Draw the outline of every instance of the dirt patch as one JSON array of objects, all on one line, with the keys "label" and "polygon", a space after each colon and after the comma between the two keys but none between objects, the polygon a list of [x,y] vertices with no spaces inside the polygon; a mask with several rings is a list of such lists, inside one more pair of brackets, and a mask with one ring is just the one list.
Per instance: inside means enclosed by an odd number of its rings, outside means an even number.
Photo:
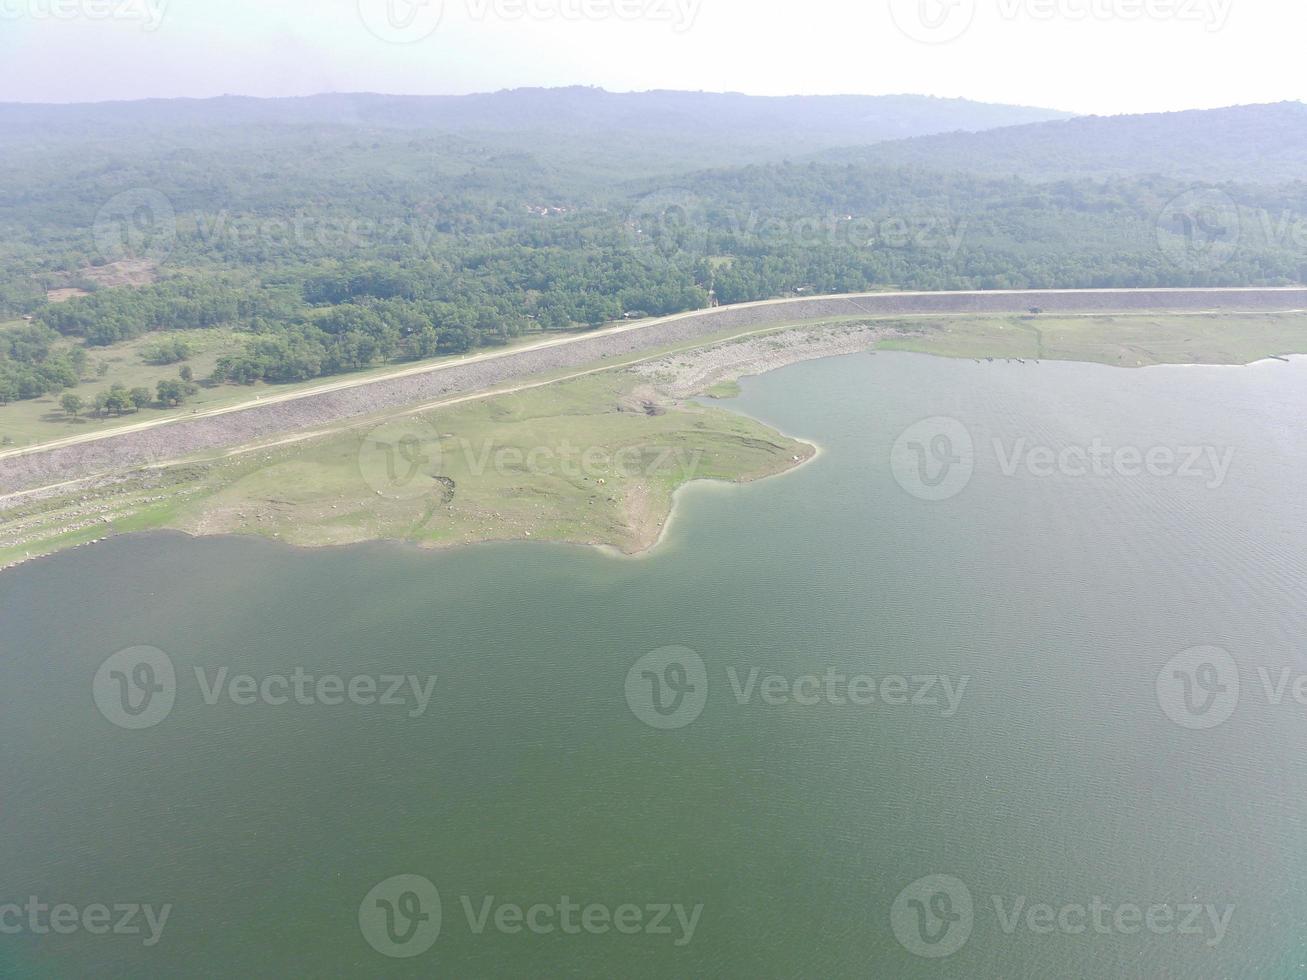
[{"label": "dirt patch", "polygon": [[887,336],[904,336],[904,332],[876,324],[866,323],[813,328],[800,328],[728,342],[697,350],[683,352],[633,366],[630,370],[651,380],[663,391],[675,398],[683,398],[702,393],[722,382],[767,372],[802,361],[869,350]]},{"label": "dirt patch", "polygon": [[92,266],[79,271],[78,276],[105,288],[125,286],[139,287],[151,284],[157,280],[157,265],[153,261],[135,259],[121,261],[100,266]]},{"label": "dirt patch", "polygon": [[637,553],[648,549],[658,540],[668,513],[665,509],[656,507],[652,501],[649,487],[638,483],[629,490],[622,501],[622,513],[629,536],[629,544],[625,553]]},{"label": "dirt patch", "polygon": [[643,384],[638,386],[618,400],[618,411],[635,413],[655,417],[665,414],[667,406],[665,397],[652,384]]},{"label": "dirt patch", "polygon": [[48,290],[46,296],[48,301],[52,303],[61,303],[76,298],[91,295],[88,291],[79,288],[71,287]]}]

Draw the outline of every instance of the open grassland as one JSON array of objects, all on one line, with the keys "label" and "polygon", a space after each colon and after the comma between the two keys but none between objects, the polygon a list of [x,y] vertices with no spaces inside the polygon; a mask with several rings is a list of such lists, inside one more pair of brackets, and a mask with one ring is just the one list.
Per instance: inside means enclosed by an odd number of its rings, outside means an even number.
[{"label": "open grassland", "polygon": [[[169,365],[150,364],[144,355],[162,338],[171,339],[175,334],[150,333],[136,339],[101,348],[89,347],[86,376],[78,386],[36,399],[20,400],[0,406],[0,451],[36,445],[86,433],[108,432],[147,421],[174,418],[240,405],[254,400],[284,396],[340,382],[362,382],[394,372],[397,368],[430,367],[459,360],[461,355],[447,355],[398,365],[388,364],[336,376],[291,384],[206,384],[201,380],[210,377],[219,357],[243,350],[250,335],[229,330],[213,329],[186,332],[183,337],[195,352],[185,361]],[[197,391],[178,408],[165,408],[157,403],[140,411],[96,417],[91,408],[96,394],[118,383],[129,389],[140,386],[155,393],[158,381],[177,379],[181,367],[190,366],[196,379],[201,379]],[[88,407],[75,418],[68,416],[60,406],[60,398],[68,392],[80,396]],[[509,349],[540,339],[539,335],[527,335],[502,349]]]},{"label": "open grassland", "polygon": [[168,527],[196,534],[255,533],[310,547],[390,538],[435,547],[491,540],[527,539],[610,546],[628,554],[654,545],[671,512],[674,490],[695,479],[749,481],[789,469],[814,454],[813,448],[727,410],[669,403],[629,372],[607,372],[410,416],[377,419],[329,436],[141,472],[51,498],[21,498],[0,512],[0,566],[126,531]]},{"label": "open grassland", "polygon": [[1307,313],[1272,314],[1094,315],[1078,316],[1052,315],[913,319],[902,324],[912,334],[882,340],[878,349],[914,351],[954,357],[1076,360],[1128,367],[1162,364],[1246,364],[1278,354],[1307,352]]},{"label": "open grassland", "polygon": [[[154,393],[160,380],[177,380],[181,368],[188,365],[197,379],[210,376],[219,357],[243,348],[241,336],[230,330],[190,331],[184,336],[194,353],[184,361],[170,365],[150,364],[145,355],[160,340],[161,334],[148,334],[134,340],[101,348],[87,347],[87,367],[81,383],[52,396],[14,401],[0,407],[0,440],[6,448],[27,446],[82,433],[105,431],[151,418],[187,414],[197,408],[210,408],[249,399],[249,390],[226,386],[200,386],[181,408],[171,409],[151,407],[117,416],[94,417],[91,407],[97,394],[119,384],[127,388],[143,387]],[[62,410],[59,399],[68,392],[80,396],[87,407],[75,419]]]}]

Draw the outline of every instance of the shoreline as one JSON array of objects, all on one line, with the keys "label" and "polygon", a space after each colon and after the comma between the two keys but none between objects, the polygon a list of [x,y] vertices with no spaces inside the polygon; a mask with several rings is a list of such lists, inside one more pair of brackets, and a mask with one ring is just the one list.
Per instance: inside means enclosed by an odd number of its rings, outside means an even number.
[{"label": "shoreline", "polygon": [[[703,481],[742,484],[781,475],[816,456],[816,446],[781,434],[751,417],[724,407],[679,406],[656,396],[665,409],[633,411],[628,393],[645,391],[636,376],[613,370],[581,387],[564,385],[530,397],[438,416],[440,429],[463,433],[505,450],[577,440],[610,460],[632,450],[644,456],[646,469],[597,469],[583,479],[567,478],[552,470],[468,469],[468,454],[446,453],[436,474],[458,492],[443,503],[434,496],[380,499],[361,479],[354,459],[361,450],[359,433],[339,435],[277,453],[256,448],[244,457],[209,466],[182,466],[112,480],[101,493],[86,484],[38,501],[20,499],[14,511],[4,569],[127,534],[169,529],[193,537],[260,537],[296,548],[344,547],[385,540],[406,542],[423,550],[438,551],[488,542],[542,541],[582,547],[608,546],[614,555],[637,556],[657,549],[675,516],[676,494],[686,484]],[[489,420],[505,414],[521,420],[497,425]]]},{"label": "shoreline", "polygon": [[[720,408],[730,415],[751,420],[774,436],[803,447],[802,459],[788,460],[782,467],[736,479],[709,476],[692,478],[672,489],[664,511],[640,515],[637,509],[651,496],[648,486],[636,489],[639,500],[624,498],[618,505],[633,504],[626,513],[637,512],[627,527],[634,533],[623,541],[578,537],[574,539],[534,537],[529,520],[519,520],[516,532],[479,538],[407,542],[422,550],[439,551],[476,544],[539,541],[593,549],[616,559],[642,559],[658,552],[679,516],[682,489],[699,482],[720,483],[727,487],[785,476],[822,456],[822,448],[812,440],[786,433],[730,405],[734,398],[712,398],[707,389],[727,381],[759,376],[799,362],[875,351],[886,340],[932,340],[932,335],[883,323],[843,321],[766,329],[665,354],[648,355],[618,367],[600,368],[585,374],[628,376],[652,387],[674,407]],[[133,520],[134,514],[112,513],[106,518],[92,508],[71,531],[29,538],[32,543],[53,541],[59,534],[94,533],[96,537],[14,558],[0,566],[2,570],[127,534],[171,529],[195,538],[213,536],[260,537],[296,548],[353,547],[373,541],[405,541],[402,537],[382,531],[353,539],[310,543],[288,540],[280,533],[230,531],[218,522],[209,534],[171,523],[114,530],[113,522]],[[134,476],[140,478],[156,500],[188,496],[168,493],[168,471],[189,465],[181,461],[160,468],[145,467],[128,473],[76,479],[64,485],[19,492],[0,499],[16,502],[28,498],[44,504],[43,492],[54,505],[71,498],[92,499],[109,509],[133,502],[97,492],[126,485],[130,499]],[[1146,367],[1231,367],[1264,366],[1301,363],[1307,356],[1291,354],[1265,356],[1241,363],[1167,362],[1139,365]],[[507,392],[487,392],[483,398],[458,398],[459,403],[476,404],[516,396],[521,389]],[[944,351],[891,349],[883,352],[955,358],[968,356]],[[521,386],[534,392],[568,384],[574,377]],[[266,451],[259,444],[222,455],[235,460]],[[1113,364],[1087,358],[1072,360],[1078,363],[1136,368],[1134,364]],[[647,536],[640,534],[642,516],[657,530]],[[411,405],[387,416],[394,418],[413,414]],[[304,444],[329,436],[309,435]],[[12,547],[23,548],[21,536]]]},{"label": "shoreline", "polygon": [[[691,488],[717,487],[725,492],[762,482],[782,479],[795,473],[817,460],[824,452],[820,445],[814,441],[786,435],[787,437],[808,446],[812,451],[804,458],[790,466],[774,473],[738,480],[725,480],[706,478],[688,481],[675,489],[671,496],[668,512],[660,526],[657,536],[649,543],[634,551],[627,552],[610,543],[590,542],[581,546],[596,550],[608,557],[618,560],[635,561],[651,558],[662,549],[673,524],[683,517],[684,500],[679,499]],[[519,542],[525,539],[511,539]]]},{"label": "shoreline", "polygon": [[273,437],[448,396],[480,392],[527,377],[696,341],[708,343],[714,334],[827,323],[835,320],[931,316],[1021,316],[1035,300],[1045,317],[1084,313],[1110,315],[1160,315],[1183,312],[1223,315],[1280,314],[1307,307],[1307,287],[1210,287],[1206,288],[1073,289],[918,292],[870,292],[792,297],[715,307],[603,327],[588,333],[543,339],[513,349],[481,351],[451,363],[409,365],[372,378],[329,381],[314,389],[260,398],[194,417],[170,416],[110,431],[0,452],[0,489],[11,491],[88,474],[113,471]]},{"label": "shoreline", "polygon": [[110,533],[98,538],[41,554],[15,560],[0,566],[0,572],[59,556],[128,536],[179,535],[193,541],[213,540],[262,541],[275,546],[308,553],[364,547],[369,545],[393,546],[433,555],[490,545],[540,544],[595,551],[610,559],[622,561],[639,561],[654,557],[663,548],[672,525],[679,519],[684,504],[680,497],[691,487],[715,486],[727,491],[770,480],[780,479],[797,472],[823,456],[825,451],[817,442],[787,435],[813,450],[804,458],[777,472],[736,480],[697,478],[682,484],[671,493],[670,505],[654,539],[632,551],[626,551],[616,544],[596,541],[572,541],[536,538],[529,536],[510,536],[438,543],[425,543],[397,538],[379,537],[339,543],[304,544],[287,541],[277,536],[226,531],[209,533],[199,533],[176,527],[161,527]]}]

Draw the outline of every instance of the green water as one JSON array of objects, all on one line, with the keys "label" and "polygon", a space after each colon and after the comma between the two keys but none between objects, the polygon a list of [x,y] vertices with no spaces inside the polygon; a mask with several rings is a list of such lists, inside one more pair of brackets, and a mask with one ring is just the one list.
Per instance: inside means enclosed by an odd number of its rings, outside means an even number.
[{"label": "green water", "polygon": [[[859,356],[803,364],[747,382],[735,406],[823,447],[817,461],[781,478],[743,487],[696,485],[683,494],[665,546],[641,561],[531,543],[431,554],[391,544],[307,553],[256,540],[129,536],[0,574],[0,902],[172,905],[160,942],[147,948],[139,935],[0,933],[0,974],[20,976],[881,977],[1295,977],[1307,955],[1307,860],[1302,847],[1307,785],[1307,707],[1266,697],[1257,672],[1306,671],[1307,363],[1127,371],[1078,364],[974,364],[907,355]],[[428,710],[364,704],[205,704],[193,668],[253,674],[437,675]],[[1032,446],[1208,446],[1236,451],[1222,485],[1181,475],[1005,475],[992,440],[1011,450],[1023,436]],[[768,704],[756,687],[742,704],[729,679],[750,674],[966,678],[956,713],[922,704]],[[1222,936],[1153,931],[1003,928],[1012,903],[1234,906]],[[904,491],[890,470],[891,444],[911,424],[935,415],[960,420],[976,442],[975,475],[956,497],[931,503]],[[139,731],[114,726],[92,700],[96,670],[115,651],[143,644],[165,651],[178,673],[175,707],[158,725]],[[1195,645],[1221,646],[1236,660],[1242,695],[1228,722],[1202,731],[1172,722],[1160,705],[1156,678],[1170,658]],[[400,874],[426,877],[441,895],[440,938],[411,960],[383,956],[364,938],[359,907],[374,886]],[[896,939],[890,910],[905,886],[936,873],[963,881],[975,905],[969,940],[948,958],[920,958]],[[696,650],[708,677],[703,713],[680,729],[651,728],[627,704],[627,674],[640,656],[671,645]],[[487,895],[500,903],[639,906],[640,932],[504,931],[470,926],[462,899],[478,914]],[[659,904],[702,907],[692,936],[643,932]]]}]

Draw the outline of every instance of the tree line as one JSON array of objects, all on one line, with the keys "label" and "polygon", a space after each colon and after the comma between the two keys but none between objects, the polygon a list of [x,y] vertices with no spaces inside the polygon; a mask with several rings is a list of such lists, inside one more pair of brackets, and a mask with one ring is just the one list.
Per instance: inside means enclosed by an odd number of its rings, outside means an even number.
[{"label": "tree line", "polygon": [[[269,131],[256,140],[225,133],[193,133],[184,147],[145,138],[116,146],[113,164],[34,146],[2,151],[26,166],[0,179],[0,269],[0,316],[31,316],[31,323],[0,331],[0,402],[63,391],[85,375],[86,352],[157,333],[145,356],[153,364],[177,363],[188,355],[187,333],[219,328],[239,332],[243,346],[218,360],[214,383],[284,383],[502,344],[531,331],[593,327],[614,320],[781,296],[871,290],[1276,285],[1307,280],[1307,185],[1219,185],[1241,219],[1235,240],[1212,256],[1158,225],[1160,217],[1191,185],[1163,177],[1122,175],[1104,179],[1030,180],[873,163],[781,162],[626,180],[613,162],[549,167],[528,152],[481,155],[472,144],[407,135],[360,143],[356,134],[316,129],[309,134]],[[144,286],[104,288],[99,272],[117,258],[94,240],[95,207],[126,187],[157,188],[177,214],[167,254],[152,252],[156,281]],[[74,285],[90,295],[48,303],[43,290]]]}]

